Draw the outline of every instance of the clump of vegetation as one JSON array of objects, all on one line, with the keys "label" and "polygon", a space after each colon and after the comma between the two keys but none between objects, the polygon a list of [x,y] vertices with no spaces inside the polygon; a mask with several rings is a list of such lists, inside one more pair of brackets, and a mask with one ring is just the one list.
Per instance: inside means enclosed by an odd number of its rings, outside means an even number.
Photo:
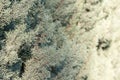
[{"label": "clump of vegetation", "polygon": [[[0,61],[2,66],[0,66],[0,78],[4,79],[13,80],[11,79],[24,80],[73,80],[77,74],[80,68],[83,63],[83,62],[78,51],[72,47],[76,45],[77,41],[73,41],[69,39],[69,36],[71,36],[71,34],[67,35],[66,33],[70,32],[75,33],[74,30],[76,30],[76,26],[78,22],[81,19],[76,19],[78,15],[80,18],[80,15],[75,12],[77,7],[76,5],[78,0],[54,0],[56,1],[50,0],[1,0],[0,2],[1,6],[0,11],[0,50]],[[78,8],[82,10],[82,7]],[[69,29],[70,27],[70,30],[66,30]]]}]

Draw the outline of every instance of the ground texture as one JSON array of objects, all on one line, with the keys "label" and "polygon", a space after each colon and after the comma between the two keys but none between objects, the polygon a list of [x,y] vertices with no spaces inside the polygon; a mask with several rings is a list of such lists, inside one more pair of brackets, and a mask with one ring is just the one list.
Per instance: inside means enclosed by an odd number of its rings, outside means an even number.
[{"label": "ground texture", "polygon": [[0,80],[120,80],[120,53],[119,55],[120,47],[120,16],[120,0],[0,0]]}]

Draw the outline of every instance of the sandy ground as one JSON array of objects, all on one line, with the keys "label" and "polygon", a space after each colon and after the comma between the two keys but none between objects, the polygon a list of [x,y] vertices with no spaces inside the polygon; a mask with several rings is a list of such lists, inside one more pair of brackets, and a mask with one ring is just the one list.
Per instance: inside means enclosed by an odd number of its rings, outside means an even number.
[{"label": "sandy ground", "polygon": [[85,66],[82,71],[81,70],[78,76],[77,80],[79,80],[80,77],[82,72],[90,76],[87,77],[87,79],[82,79],[85,80],[118,80],[120,79],[119,74],[120,76],[120,61],[119,56],[120,58],[119,51],[119,43],[120,35],[119,37],[120,28],[119,24],[120,20],[119,17],[120,9],[118,3],[119,5],[120,1],[118,0],[103,0],[101,7],[98,8],[98,10],[101,9],[98,15],[98,17],[100,17],[107,13],[107,17],[102,18],[95,23],[94,28],[90,32],[86,33],[89,37],[86,38],[90,38],[91,33],[92,35],[92,45],[90,55],[90,57],[88,57],[88,61],[87,61]]}]

